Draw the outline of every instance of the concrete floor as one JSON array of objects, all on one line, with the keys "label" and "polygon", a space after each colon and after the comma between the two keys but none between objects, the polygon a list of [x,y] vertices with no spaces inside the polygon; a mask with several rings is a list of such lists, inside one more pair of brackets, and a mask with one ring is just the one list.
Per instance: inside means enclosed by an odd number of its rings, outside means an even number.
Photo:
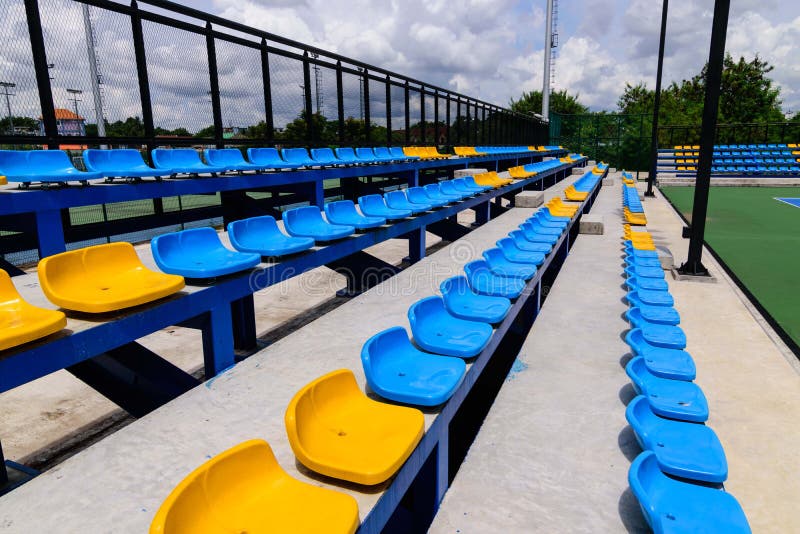
[{"label": "concrete floor", "polygon": [[[633,394],[623,370],[629,350],[619,337],[628,327],[619,314],[628,307],[622,303],[619,198],[619,185],[602,191],[592,213],[606,213],[606,236],[580,236],[507,380],[442,505],[430,532],[596,532],[643,531],[647,529],[627,484],[627,470],[639,447],[624,420],[624,407]],[[710,405],[709,425],[716,431],[725,449],[730,468],[726,489],[739,500],[754,532],[800,532],[800,516],[795,512],[800,486],[800,452],[796,449],[800,436],[800,375],[796,360],[707,252],[702,261],[718,280],[717,284],[668,280],[698,371],[697,383],[703,388]],[[681,238],[682,221],[658,192],[656,198],[644,200],[649,229],[658,245],[671,249],[678,265],[685,259],[688,241]]]},{"label": "concrete floor", "polygon": [[[89,438],[128,418],[124,411],[66,371],[59,371],[0,395],[0,438],[6,458],[28,465],[48,465],[54,458],[60,460],[64,454],[71,454],[81,441]],[[260,337],[264,336],[335,298],[337,290],[345,288],[345,278],[323,266],[256,293],[254,297],[257,331]],[[140,343],[186,371],[193,373],[202,372],[203,359],[201,333],[197,330],[174,326],[139,339]],[[408,253],[407,240],[392,239],[371,247],[366,252],[397,266]],[[25,296],[31,302],[47,307],[53,307],[36,288],[27,288]],[[136,245],[137,252],[146,264],[156,269],[148,244]],[[470,209],[459,214],[459,223],[468,224],[474,221],[474,214]],[[437,236],[428,232],[426,239],[427,248],[436,247],[442,240]],[[220,233],[223,242],[229,244],[226,233]],[[68,327],[74,328],[74,320]],[[36,279],[34,273],[28,278]]]}]

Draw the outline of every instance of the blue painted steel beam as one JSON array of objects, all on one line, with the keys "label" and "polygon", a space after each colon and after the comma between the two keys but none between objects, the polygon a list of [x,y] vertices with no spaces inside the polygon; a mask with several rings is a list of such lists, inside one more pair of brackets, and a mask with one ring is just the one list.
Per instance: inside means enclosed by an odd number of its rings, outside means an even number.
[{"label": "blue painted steel beam", "polygon": [[[572,220],[535,275],[527,284],[523,292],[513,305],[503,322],[497,327],[488,345],[475,360],[467,372],[462,383],[450,399],[442,408],[432,425],[426,432],[414,451],[398,472],[391,485],[384,493],[361,524],[357,534],[377,534],[382,532],[407,492],[411,487],[418,473],[431,453],[438,452],[437,481],[436,480],[437,493],[434,505],[437,510],[449,485],[449,471],[447,454],[450,424],[486,367],[495,356],[504,338],[511,330],[518,316],[530,304],[529,300],[535,300],[537,312],[539,304],[539,284],[542,278],[551,268],[561,264],[560,252],[562,248],[568,251],[571,245],[569,238],[573,228],[577,228],[581,217],[577,217]],[[590,207],[602,185],[601,179],[590,196],[583,204],[583,209]],[[486,399],[490,404],[494,399]]]},{"label": "blue painted steel beam", "polygon": [[[249,296],[253,293],[312,269],[341,259],[387,239],[398,238],[456,214],[460,211],[488,203],[494,197],[519,191],[557,173],[563,176],[566,165],[446,207],[367,232],[287,260],[222,280],[214,285],[190,294],[180,293],[146,307],[136,309],[112,321],[69,335],[65,333],[53,340],[7,351],[0,361],[0,393],[108,351],[167,327],[199,318],[203,336],[204,354],[207,378],[213,376],[235,363],[234,352],[233,318],[231,312],[231,303]],[[202,317],[210,317],[206,322]]]}]

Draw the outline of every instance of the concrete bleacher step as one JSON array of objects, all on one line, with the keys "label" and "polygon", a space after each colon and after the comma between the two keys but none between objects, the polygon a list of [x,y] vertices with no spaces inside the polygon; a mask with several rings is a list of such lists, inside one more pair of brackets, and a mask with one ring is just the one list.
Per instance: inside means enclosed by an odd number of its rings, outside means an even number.
[{"label": "concrete bleacher step", "polygon": [[[284,338],[241,363],[63,463],[57,470],[48,472],[0,500],[0,516],[8,518],[21,532],[81,530],[89,519],[99,531],[145,531],[161,501],[184,476],[208,458],[252,437],[268,440],[279,462],[293,478],[342,491],[356,497],[363,520],[384,494],[383,490],[363,492],[314,478],[296,465],[283,428],[283,411],[296,391],[322,374],[342,367],[352,369],[360,385],[365,382],[359,359],[361,345],[373,332],[404,323],[408,307],[422,296],[437,294],[440,282],[462,271],[463,265],[472,260],[532,214],[531,210],[514,208],[385,282]],[[425,427],[430,428],[438,414],[425,413]],[[364,317],[370,317],[368,332],[364,327]],[[563,190],[569,179],[554,188]]]}]

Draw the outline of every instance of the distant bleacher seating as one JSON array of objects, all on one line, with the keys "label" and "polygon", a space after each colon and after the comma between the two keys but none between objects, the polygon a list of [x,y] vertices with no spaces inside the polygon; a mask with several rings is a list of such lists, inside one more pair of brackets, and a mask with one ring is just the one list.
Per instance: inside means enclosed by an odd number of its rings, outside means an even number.
[{"label": "distant bleacher seating", "polygon": [[[749,144],[747,145],[715,145],[713,153],[712,172],[713,176],[764,176],[800,176],[800,146],[796,144]],[[675,173],[678,177],[694,176],[697,170],[699,151],[699,145],[678,145],[670,149],[660,149],[658,155],[658,172],[667,173]]]}]

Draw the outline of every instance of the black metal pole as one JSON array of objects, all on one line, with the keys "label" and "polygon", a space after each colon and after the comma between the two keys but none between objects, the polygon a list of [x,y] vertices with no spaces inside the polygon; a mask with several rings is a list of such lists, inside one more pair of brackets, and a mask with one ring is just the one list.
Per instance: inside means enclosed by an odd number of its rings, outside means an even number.
[{"label": "black metal pole", "polygon": [[260,47],[262,74],[262,80],[264,93],[266,136],[266,142],[271,145],[274,140],[274,124],[272,100],[271,87],[271,80],[268,49],[266,40],[262,38]]},{"label": "black metal pole", "polygon": [[660,107],[662,76],[667,20],[668,8],[668,0],[662,0],[662,12],[660,36],[657,69],[656,84],[654,98],[654,104],[652,124],[651,151],[650,171],[648,176],[647,187],[645,196],[650,197],[654,197],[653,186],[657,170],[658,144],[658,122]]},{"label": "black metal pole", "polygon": [[708,276],[708,272],[701,262],[708,202],[711,170],[718,112],[718,105],[725,51],[725,45],[730,4],[730,0],[715,0],[711,40],[707,72],[699,157],[692,215],[690,241],[687,261],[677,270],[682,274],[701,276]]},{"label": "black metal pole", "polygon": [[451,110],[450,112],[451,104],[451,95],[448,93],[447,95],[445,117],[446,125],[446,129],[447,145],[452,147],[454,144],[451,137]]},{"label": "black metal pole", "polygon": [[387,146],[392,146],[392,118],[391,95],[391,83],[390,78],[387,74],[386,79],[385,91],[386,111],[386,118],[387,134],[386,138]]},{"label": "black metal pole", "polygon": [[151,96],[149,85],[149,79],[141,18],[136,0],[131,1],[132,12],[131,16],[132,36],[136,64],[144,130],[144,135],[147,139],[148,156],[154,147],[154,122],[152,109]]},{"label": "black metal pole", "polygon": [[362,71],[363,81],[363,95],[364,103],[363,101],[364,117],[364,135],[365,139],[364,141],[367,145],[371,144],[371,114],[370,105],[369,82],[369,74],[366,68]]},{"label": "black metal pole", "polygon": [[307,145],[311,147],[314,143],[314,136],[313,113],[311,91],[310,64],[308,51],[305,51],[303,55],[304,94],[304,105],[306,118],[307,132]]},{"label": "black metal pole", "polygon": [[438,91],[434,89],[434,96],[433,94],[434,102],[434,115],[433,124],[434,126],[433,130],[434,140],[434,144],[438,145],[439,143],[439,107],[439,102]]},{"label": "black metal pole", "polygon": [[344,143],[346,141],[345,136],[345,120],[344,113],[343,90],[343,78],[341,61],[337,61],[336,68],[337,105],[338,123],[338,139],[340,143]]},{"label": "black metal pole", "polygon": [[405,114],[404,118],[405,122],[405,144],[406,146],[410,145],[410,103],[409,86],[409,82],[406,80],[404,88],[404,108]]},{"label": "black metal pole", "polygon": [[58,143],[54,140],[58,136],[57,123],[47,61],[39,8],[37,0],[25,0],[26,15],[39,97],[45,136],[50,148],[58,148]]},{"label": "black metal pole", "polygon": [[421,143],[419,144],[426,145],[426,127],[425,120],[426,122],[425,103],[425,90],[424,85],[420,87],[420,130],[421,128],[420,137]]},{"label": "black metal pole", "polygon": [[221,148],[224,146],[223,137],[223,124],[221,110],[219,82],[217,67],[215,44],[211,23],[207,21],[206,26],[206,39],[210,81],[210,96],[212,107],[213,123],[215,132],[214,137],[217,148]]}]

